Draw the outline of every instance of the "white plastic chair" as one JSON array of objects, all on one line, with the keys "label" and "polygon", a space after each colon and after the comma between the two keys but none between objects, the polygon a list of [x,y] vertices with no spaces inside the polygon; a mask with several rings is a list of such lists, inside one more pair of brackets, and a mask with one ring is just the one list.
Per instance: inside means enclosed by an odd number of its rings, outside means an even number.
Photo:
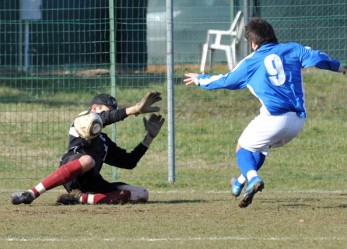
[{"label": "white plastic chair", "polygon": [[[215,50],[221,50],[225,51],[227,60],[228,68],[231,71],[235,67],[237,62],[236,59],[236,46],[239,44],[243,34],[244,26],[244,21],[242,12],[238,11],[229,29],[230,30],[208,30],[207,33],[206,43],[203,46],[201,62],[200,69],[201,72],[205,72],[204,71],[208,53],[209,55],[210,69],[213,65],[213,57]],[[228,36],[231,41],[229,44],[222,44],[222,36]]]}]

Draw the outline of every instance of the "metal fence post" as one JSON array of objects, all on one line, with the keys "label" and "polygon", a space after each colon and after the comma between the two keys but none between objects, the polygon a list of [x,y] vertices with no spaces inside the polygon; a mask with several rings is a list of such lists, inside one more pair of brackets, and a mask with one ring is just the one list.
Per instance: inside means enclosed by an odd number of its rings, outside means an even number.
[{"label": "metal fence post", "polygon": [[173,0],[166,0],[166,26],[167,34],[166,32],[167,40],[167,56],[166,54],[167,62],[167,96],[168,118],[168,181],[171,183],[175,182],[175,138],[174,101],[174,88],[173,84],[174,72],[173,46]]},{"label": "metal fence post", "polygon": [[[116,97],[116,89],[115,91],[116,83],[116,68],[115,70],[116,64],[116,60],[115,31],[115,27],[114,23],[115,19],[114,12],[114,0],[109,0],[109,18],[110,28],[109,32],[110,38],[110,50],[109,55],[110,53],[110,74],[111,86],[110,84],[111,90],[111,95],[115,97]],[[116,125],[112,123],[112,128],[111,139],[116,142]],[[112,172],[114,180],[117,181],[118,179],[118,168],[116,167],[112,167]]]}]

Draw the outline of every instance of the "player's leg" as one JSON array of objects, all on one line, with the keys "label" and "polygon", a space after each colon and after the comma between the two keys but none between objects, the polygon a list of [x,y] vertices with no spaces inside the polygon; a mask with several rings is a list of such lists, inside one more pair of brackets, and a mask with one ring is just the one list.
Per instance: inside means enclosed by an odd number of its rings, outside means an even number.
[{"label": "player's leg", "polygon": [[94,204],[106,203],[111,204],[117,204],[119,198],[122,203],[128,202],[135,203],[143,203],[147,202],[149,198],[149,194],[147,190],[141,187],[131,185],[121,182],[109,182],[104,179],[101,175],[94,172],[93,178],[88,179],[91,180],[85,184],[83,188],[84,189],[84,193],[88,192],[89,193],[97,193],[92,197],[91,194],[88,195],[88,198],[92,198],[94,199]]},{"label": "player's leg", "polygon": [[118,186],[118,189],[124,191],[130,191],[131,194],[130,199],[129,201],[132,203],[144,203],[148,202],[149,198],[149,194],[148,190],[142,187],[130,185],[125,184],[123,185]]},{"label": "player's leg", "polygon": [[70,181],[77,177],[78,175],[87,171],[93,168],[95,164],[94,160],[91,156],[83,155],[78,159],[73,160],[65,164],[60,167],[50,175],[43,179],[41,182],[31,189],[27,191],[13,193],[11,196],[11,200],[13,204],[19,204],[23,203],[25,204],[29,204],[35,199],[45,192],[51,189],[61,185]]},{"label": "player's leg", "polygon": [[[265,161],[266,157],[266,155],[261,152],[252,152],[252,157],[253,155],[254,162],[256,166],[256,171],[258,171],[263,165]],[[245,184],[247,182],[247,178],[241,174],[237,179],[240,184]]]},{"label": "player's leg", "polygon": [[[238,177],[234,178],[231,179],[231,194],[236,197],[238,197],[241,193],[243,188],[247,182],[247,178],[241,173]],[[252,162],[255,167],[256,171],[257,171],[261,168],[264,163],[266,156],[261,152],[253,152],[251,153],[253,158]],[[245,169],[246,168],[241,166],[245,158],[242,157],[242,155],[238,155],[236,152],[237,156],[238,166],[241,170],[241,168]],[[246,159],[246,163],[248,164],[249,163]],[[238,144],[238,146],[238,151],[240,148]]]},{"label": "player's leg", "polygon": [[279,119],[278,123],[274,122],[274,117],[272,116],[260,114],[250,122],[241,135],[238,142],[237,149],[236,147],[237,164],[242,174],[247,180],[248,184],[244,195],[238,206],[243,208],[251,204],[255,194],[264,188],[264,181],[258,176],[258,171],[263,164],[265,159],[265,156],[268,152],[270,146],[273,141],[274,136],[281,131],[282,132],[283,120]]},{"label": "player's leg", "polygon": [[[148,201],[149,195],[147,190],[141,187],[133,186],[118,182],[119,183],[109,183],[104,180],[100,178],[100,184],[102,180],[106,182],[101,183],[104,187],[105,192],[85,192],[83,193],[79,190],[73,190],[69,193],[60,195],[57,200],[58,204],[68,205],[79,204],[88,204],[92,205],[99,204],[124,204],[129,202],[132,203],[145,203]],[[100,185],[97,189],[101,191]]]},{"label": "player's leg", "polygon": [[129,202],[134,204],[137,203],[144,203],[148,202],[149,196],[148,190],[144,188],[136,186],[119,183],[114,183],[117,187],[117,189],[104,193],[83,193],[79,199],[79,202],[83,204],[124,204]]},{"label": "player's leg", "polygon": [[[238,161],[241,172],[247,177],[248,183],[245,194],[239,205],[241,207],[246,207],[252,202],[253,196],[264,188],[264,183],[258,175],[257,169],[264,163],[265,158],[259,154],[252,154],[259,151],[266,155],[270,147],[276,147],[283,146],[294,138],[300,131],[305,123],[305,119],[300,118],[293,111],[279,116],[259,115],[248,125],[240,137],[239,142],[241,148],[237,153]],[[255,164],[257,156],[259,156],[258,166]],[[251,154],[255,155],[252,157],[249,155]]]},{"label": "player's leg", "polygon": [[240,183],[244,185],[247,180],[248,184],[245,193],[239,204],[240,207],[246,207],[253,202],[252,201],[255,194],[264,188],[264,181],[258,176],[258,171],[263,164],[272,141],[271,139],[277,132],[279,126],[273,122],[273,117],[268,115],[262,115],[260,114],[250,122],[241,135],[238,142],[237,149],[236,147],[237,164],[242,174],[246,180],[246,181]]},{"label": "player's leg", "polygon": [[[64,186],[69,193],[60,195],[57,200],[57,203],[67,205],[82,203],[80,204],[123,204],[129,202],[135,203],[140,202],[147,202],[148,198],[148,191],[140,187],[133,186],[120,182],[109,182],[104,179],[98,171],[98,165],[96,165],[93,170],[90,171],[85,174],[79,176],[74,180],[73,184],[65,184]],[[78,190],[72,188],[77,186]]]},{"label": "player's leg", "polygon": [[131,194],[130,191],[124,190],[115,190],[107,193],[103,193],[85,194],[82,195],[81,203],[84,204],[124,204],[129,202]]},{"label": "player's leg", "polygon": [[239,142],[236,147],[236,151],[237,165],[241,172],[241,174],[236,178],[231,178],[231,194],[236,197],[238,197],[249,179],[258,176],[257,171],[261,168],[264,163],[268,150],[266,143],[260,144],[257,140],[258,136],[254,133],[257,133],[259,129],[259,125],[258,123],[262,124],[261,119],[258,115],[246,128],[242,134],[239,140],[243,141],[247,141],[251,146],[247,146],[255,149],[262,150],[260,151],[251,151],[242,147]]},{"label": "player's leg", "polygon": [[253,155],[254,152],[252,152],[246,149],[242,148],[240,148],[237,153],[238,165],[243,175],[246,175],[247,181],[248,179],[248,184],[246,190],[246,191],[240,203],[239,204],[240,207],[247,207],[252,201],[255,194],[260,191],[264,188],[264,183],[262,179],[258,176],[258,171],[257,173],[258,168],[257,161]]},{"label": "player's leg", "polygon": [[237,165],[241,172],[241,175],[237,178],[232,178],[231,181],[231,194],[237,197],[241,194],[242,190],[245,185],[247,181],[247,173],[249,172],[253,172],[256,167],[256,163],[251,152],[242,148],[238,145],[236,151],[237,149],[236,155],[237,161]]}]

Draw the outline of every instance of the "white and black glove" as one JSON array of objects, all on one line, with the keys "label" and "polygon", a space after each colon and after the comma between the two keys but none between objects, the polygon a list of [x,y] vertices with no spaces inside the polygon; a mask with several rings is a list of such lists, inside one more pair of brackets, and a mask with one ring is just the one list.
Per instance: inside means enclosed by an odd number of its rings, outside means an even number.
[{"label": "white and black glove", "polygon": [[142,140],[142,144],[148,148],[151,143],[153,140],[158,134],[162,126],[165,121],[165,119],[160,115],[155,114],[151,114],[151,115],[148,120],[144,117],[143,119],[145,130],[146,128],[147,133],[143,141]]},{"label": "white and black glove", "polygon": [[136,116],[140,114],[147,113],[157,112],[160,111],[160,107],[156,106],[151,106],[154,104],[162,100],[161,93],[159,92],[152,92],[154,91],[147,93],[143,99],[132,107],[129,107],[130,111],[130,114],[136,115]]}]

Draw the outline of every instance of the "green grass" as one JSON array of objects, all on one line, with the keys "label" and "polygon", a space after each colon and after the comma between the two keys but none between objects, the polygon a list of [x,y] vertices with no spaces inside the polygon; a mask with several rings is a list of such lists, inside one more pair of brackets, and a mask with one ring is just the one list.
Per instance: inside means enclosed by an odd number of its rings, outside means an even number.
[{"label": "green grass", "polygon": [[320,193],[280,192],[266,191],[257,195],[252,205],[246,209],[237,208],[237,200],[229,196],[227,192],[199,191],[192,191],[188,189],[180,191],[153,191],[149,204],[114,206],[110,205],[94,206],[53,206],[55,196],[59,194],[56,190],[40,198],[34,204],[26,206],[13,206],[7,202],[1,204],[2,214],[0,220],[2,225],[0,241],[3,248],[155,248],[237,248],[241,246],[245,248],[308,248],[313,246],[317,248],[344,248],[346,241],[346,193]]},{"label": "green grass", "polygon": [[[0,238],[1,248],[197,248],[310,248],[343,248],[347,242],[346,161],[347,98],[346,77],[337,74],[313,70],[304,73],[307,99],[308,119],[302,133],[288,145],[271,151],[260,173],[266,184],[264,191],[256,196],[253,204],[246,209],[237,208],[238,199],[232,198],[228,192],[230,177],[238,174],[234,152],[237,139],[248,122],[258,113],[259,103],[248,91],[206,91],[193,86],[185,87],[182,82],[183,72],[177,74],[175,81],[175,125],[176,183],[168,183],[167,130],[165,126],[135,170],[120,170],[118,176],[120,181],[149,188],[150,194],[150,203],[142,205],[104,206],[55,206],[55,199],[64,189],[59,187],[43,195],[30,206],[12,206],[8,199],[11,192],[30,188],[35,185],[45,176],[57,168],[60,157],[66,148],[68,127],[73,117],[85,108],[96,93],[107,91],[109,82],[104,78],[54,78],[50,79],[26,78],[16,81],[9,79],[0,79],[0,110],[1,114],[0,159],[0,222]],[[116,92],[120,106],[128,106],[141,99],[146,91],[154,89],[163,92],[162,113],[167,118],[165,79],[152,76],[132,78],[118,78]],[[141,116],[129,118],[117,124],[117,142],[120,146],[130,150],[140,142],[145,134]],[[102,172],[106,179],[113,180],[112,171],[106,164]],[[110,132],[110,127],[104,130]]]}]

